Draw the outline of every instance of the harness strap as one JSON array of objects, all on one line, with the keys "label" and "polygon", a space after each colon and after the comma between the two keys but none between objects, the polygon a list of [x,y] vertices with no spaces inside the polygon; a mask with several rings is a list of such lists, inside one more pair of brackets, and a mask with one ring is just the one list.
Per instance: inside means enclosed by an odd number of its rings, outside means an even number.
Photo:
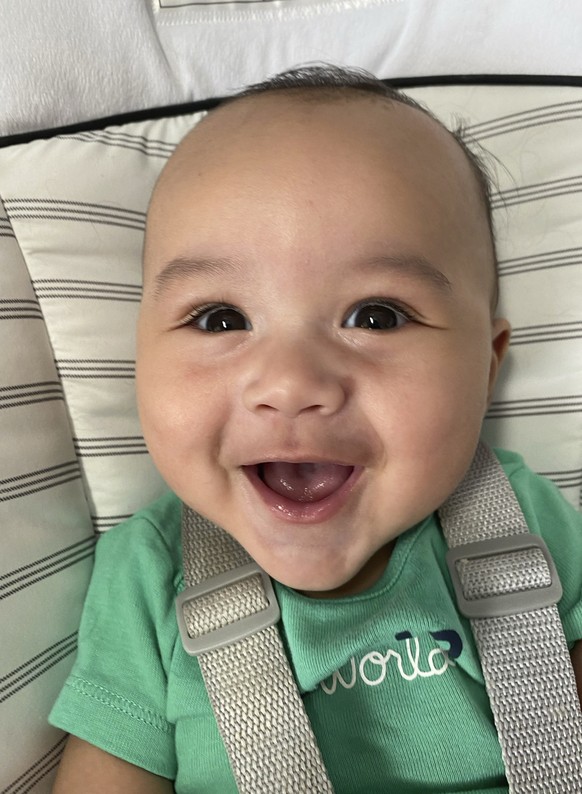
[{"label": "harness strap", "polygon": [[[469,617],[478,649],[512,794],[579,794],[582,790],[582,718],[570,657],[556,605],[562,589],[543,539],[530,534],[516,497],[495,455],[482,443],[465,478],[438,513],[449,548],[448,563],[462,613]],[[276,625],[280,616],[270,579],[227,533],[184,505],[182,525],[186,589],[177,600],[178,621],[185,650],[198,658],[218,726],[241,794],[334,794],[297,688]]]},{"label": "harness strap", "polygon": [[582,715],[567,644],[556,605],[562,592],[556,572],[544,542],[537,536],[530,534],[517,499],[501,466],[491,450],[481,442],[467,476],[438,512],[450,551],[448,556],[449,570],[458,595],[459,610],[468,617],[474,634],[498,734],[511,794],[579,794],[582,790]]},{"label": "harness strap", "polygon": [[208,693],[239,791],[244,794],[334,794],[288,661],[276,624],[280,616],[270,579],[251,559],[243,548],[224,531],[184,505],[182,519],[184,574],[187,587],[177,600],[178,621],[186,652],[197,656]]}]

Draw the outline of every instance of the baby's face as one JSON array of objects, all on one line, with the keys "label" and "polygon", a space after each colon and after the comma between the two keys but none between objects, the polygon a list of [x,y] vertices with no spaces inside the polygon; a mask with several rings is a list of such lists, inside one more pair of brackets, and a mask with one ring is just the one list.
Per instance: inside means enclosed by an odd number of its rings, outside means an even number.
[{"label": "baby's face", "polygon": [[509,339],[507,322],[492,319],[493,265],[487,222],[469,166],[454,140],[417,110],[368,98],[316,103],[261,96],[216,111],[182,146],[160,183],[150,214],[138,342],[137,393],[145,438],[162,476],[182,500],[230,532],[268,573],[285,584],[304,591],[336,595],[364,590],[382,573],[393,539],[436,509],[455,488],[470,464],[499,364]]}]

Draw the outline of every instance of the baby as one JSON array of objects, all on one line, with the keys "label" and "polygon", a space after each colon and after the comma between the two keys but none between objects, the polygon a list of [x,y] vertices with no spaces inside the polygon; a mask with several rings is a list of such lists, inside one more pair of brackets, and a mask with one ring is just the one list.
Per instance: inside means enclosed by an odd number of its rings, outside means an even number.
[{"label": "baby", "polygon": [[[459,614],[444,560],[446,546],[435,513],[468,472],[510,333],[508,321],[496,316],[497,281],[487,182],[475,157],[431,115],[367,75],[336,70],[304,69],[281,76],[221,105],[184,138],[161,175],[150,204],[144,256],[144,288],[138,332],[137,383],[140,416],[149,451],[172,492],[101,539],[80,633],[78,660],[50,719],[71,734],[54,791],[66,792],[236,792],[236,786],[195,658],[183,651],[174,613],[175,596],[184,587],[180,541],[181,501],[227,531],[272,578],[283,617],[279,629],[335,792],[508,792],[503,763],[469,622]],[[561,614],[570,648],[582,638],[582,572],[562,563],[582,551],[582,518],[562,500],[555,488],[529,471],[516,454],[498,453],[515,491],[528,494],[523,507],[531,531],[541,533],[538,511],[553,517],[547,541],[562,577]],[[455,653],[447,654],[441,641],[454,636]],[[581,643],[572,657],[582,671]]]}]

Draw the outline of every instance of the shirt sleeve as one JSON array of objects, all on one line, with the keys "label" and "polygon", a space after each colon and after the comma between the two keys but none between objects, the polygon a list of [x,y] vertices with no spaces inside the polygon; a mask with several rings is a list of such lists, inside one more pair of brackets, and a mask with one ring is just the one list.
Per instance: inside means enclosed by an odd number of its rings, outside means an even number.
[{"label": "shirt sleeve", "polygon": [[177,552],[169,544],[179,523],[179,511],[172,499],[164,497],[153,522],[150,513],[144,512],[105,534],[98,542],[94,570],[83,612],[78,641],[78,654],[72,671],[50,715],[50,723],[114,755],[163,777],[174,779],[176,774],[174,727],[166,718],[167,676],[177,638],[174,603],[180,569],[176,561]]},{"label": "shirt sleeve", "polygon": [[582,516],[564,497],[554,483],[536,474],[526,467],[518,456],[512,456],[517,462],[504,466],[513,486],[531,532],[542,536],[548,547],[556,566],[563,589],[563,595],[558,607],[567,640],[570,648],[582,638]]}]

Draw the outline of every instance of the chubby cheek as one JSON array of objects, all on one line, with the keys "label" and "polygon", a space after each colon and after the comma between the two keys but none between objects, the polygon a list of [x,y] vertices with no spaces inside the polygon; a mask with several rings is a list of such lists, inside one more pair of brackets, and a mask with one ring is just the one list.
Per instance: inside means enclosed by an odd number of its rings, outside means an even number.
[{"label": "chubby cheek", "polygon": [[140,362],[137,371],[137,391],[139,415],[145,440],[155,464],[168,485],[185,498],[184,490],[188,490],[195,474],[196,482],[206,481],[207,477],[198,462],[209,456],[218,445],[220,430],[225,412],[217,389],[210,388],[203,378],[177,364],[149,358]]},{"label": "chubby cheek", "polygon": [[411,376],[402,387],[398,396],[399,408],[394,410],[393,430],[398,443],[398,453],[402,461],[406,461],[411,471],[430,479],[437,491],[441,490],[445,492],[456,485],[469,465],[478,440],[487,403],[489,362],[482,351],[474,349],[470,351],[452,350],[449,355],[429,358],[419,363],[415,376]]},{"label": "chubby cheek", "polygon": [[448,372],[448,377],[440,378],[434,383],[430,384],[423,399],[427,404],[425,414],[428,420],[427,426],[422,429],[430,439],[446,446],[460,437],[468,437],[469,443],[479,433],[486,406],[487,382],[480,372],[469,365],[461,372],[455,367]]}]

